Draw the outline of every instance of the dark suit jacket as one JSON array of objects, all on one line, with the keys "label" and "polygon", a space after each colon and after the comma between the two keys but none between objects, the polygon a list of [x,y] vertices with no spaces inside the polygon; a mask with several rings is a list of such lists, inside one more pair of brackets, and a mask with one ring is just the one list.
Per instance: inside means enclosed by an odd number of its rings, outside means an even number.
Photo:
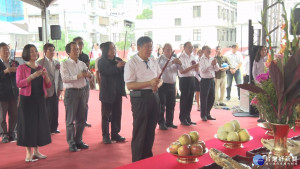
[{"label": "dark suit jacket", "polygon": [[98,65],[98,69],[100,73],[101,81],[100,96],[100,100],[103,102],[108,103],[112,103],[114,102],[117,95],[126,96],[125,88],[124,75],[124,67],[120,68],[117,68],[117,61],[115,60],[120,60],[122,59],[116,57],[114,60],[108,60],[106,56],[102,56],[100,60],[99,58]]},{"label": "dark suit jacket", "polygon": [[4,71],[6,68],[6,67],[2,61],[1,59],[0,62],[0,101],[7,101],[13,98],[17,98],[19,94],[19,90],[16,85],[16,75],[15,71],[14,73],[5,74]]}]

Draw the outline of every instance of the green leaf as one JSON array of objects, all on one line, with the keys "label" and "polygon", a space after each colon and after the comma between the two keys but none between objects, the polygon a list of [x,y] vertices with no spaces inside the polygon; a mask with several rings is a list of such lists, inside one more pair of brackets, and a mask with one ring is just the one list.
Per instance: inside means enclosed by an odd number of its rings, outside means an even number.
[{"label": "green leaf", "polygon": [[237,86],[240,88],[245,89],[243,90],[247,90],[254,93],[258,93],[267,94],[267,92],[261,88],[253,84],[238,84]]},{"label": "green leaf", "polygon": [[279,106],[280,105],[283,99],[284,95],[284,87],[283,76],[281,71],[278,66],[273,62],[275,61],[272,61],[270,65],[269,70],[270,76],[275,88],[279,102]]}]

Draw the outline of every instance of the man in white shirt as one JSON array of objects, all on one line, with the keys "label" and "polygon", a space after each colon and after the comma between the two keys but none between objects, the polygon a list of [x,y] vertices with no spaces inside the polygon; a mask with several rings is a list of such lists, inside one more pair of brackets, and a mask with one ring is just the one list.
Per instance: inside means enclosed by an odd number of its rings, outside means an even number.
[{"label": "man in white shirt", "polygon": [[181,125],[189,126],[192,125],[196,125],[196,123],[191,121],[190,114],[192,107],[194,94],[195,84],[194,79],[195,81],[195,71],[199,66],[199,64],[195,62],[195,61],[192,55],[191,55],[193,47],[191,43],[192,42],[186,42],[184,45],[184,50],[180,56],[179,58],[182,64],[182,70],[179,70],[179,78],[180,76],[179,85],[181,93],[180,100],[180,113],[179,118],[181,122]]},{"label": "man in white shirt", "polygon": [[[227,89],[227,95],[226,99],[229,100],[231,99],[231,89],[233,77],[235,79],[236,83],[236,85],[241,84],[241,75],[240,68],[242,65],[242,57],[241,53],[237,51],[238,47],[238,45],[236,44],[232,46],[232,51],[229,52],[225,55],[228,59],[230,63],[230,68],[231,69],[227,70],[227,86],[226,91]],[[238,99],[240,99],[240,90],[241,89],[237,88],[238,92]]]},{"label": "man in white shirt", "polygon": [[[66,111],[66,123],[67,141],[69,145],[69,152],[75,152],[79,149],[87,149],[89,146],[82,141],[82,136],[85,126],[85,105],[86,107],[85,98],[85,94],[86,78],[91,79],[91,74],[88,70],[86,64],[78,59],[79,55],[79,48],[76,42],[72,42],[66,45],[66,51],[70,58],[63,62],[61,68],[61,74],[64,88],[66,89],[64,98],[64,102]],[[75,125],[73,124],[75,120]]]},{"label": "man in white shirt", "polygon": [[142,36],[137,40],[138,54],[134,55],[132,59],[126,63],[125,67],[124,80],[128,89],[130,92],[130,99],[132,107],[133,117],[133,129],[131,146],[132,154],[132,160],[133,162],[147,158],[153,156],[152,148],[154,141],[156,124],[157,124],[159,113],[159,97],[157,92],[159,87],[161,86],[162,82],[158,77],[161,72],[161,70],[158,64],[151,55],[153,47],[152,39],[146,36]]},{"label": "man in white shirt", "polygon": [[213,120],[217,120],[211,116],[210,112],[213,106],[215,98],[215,81],[214,83],[215,71],[219,71],[219,67],[215,58],[210,56],[211,52],[211,48],[208,46],[203,46],[202,51],[203,51],[203,55],[200,59],[200,74],[201,78],[200,89],[201,113],[201,117],[202,121]]}]

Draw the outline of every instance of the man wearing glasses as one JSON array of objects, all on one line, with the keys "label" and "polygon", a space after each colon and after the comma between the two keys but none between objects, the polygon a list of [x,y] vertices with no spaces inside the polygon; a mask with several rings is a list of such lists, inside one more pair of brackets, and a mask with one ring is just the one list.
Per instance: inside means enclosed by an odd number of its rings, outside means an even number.
[{"label": "man wearing glasses", "polygon": [[182,53],[179,57],[180,60],[182,64],[182,70],[179,70],[179,76],[180,78],[179,83],[179,87],[181,92],[180,101],[180,113],[179,118],[181,122],[181,125],[188,126],[192,125],[196,125],[196,123],[191,121],[190,114],[192,108],[195,86],[195,81],[194,83],[195,77],[195,70],[197,70],[199,66],[199,64],[194,61],[194,57],[190,54],[192,54],[193,47],[191,43],[192,42],[186,42],[184,45],[184,49]]},{"label": "man wearing glasses", "polygon": [[160,112],[159,103],[158,88],[162,85],[162,81],[158,77],[161,72],[159,65],[151,55],[153,47],[152,39],[146,36],[142,36],[137,41],[137,45],[138,53],[131,58],[125,66],[124,79],[127,87],[130,91],[130,95],[133,115],[133,129],[131,146],[132,154],[132,160],[133,162],[147,158],[153,156],[152,147],[154,142],[156,123],[157,125],[158,117]]},{"label": "man wearing glasses", "polygon": [[[73,39],[73,42],[76,42],[79,48],[79,55],[78,59],[86,64],[86,65],[89,69],[90,61],[89,56],[87,54],[83,53],[83,46],[84,48],[83,38],[81,37],[77,37]],[[86,103],[85,118],[86,119],[85,126],[87,127],[91,127],[91,124],[87,123],[88,109],[88,105],[89,95],[90,85],[88,80],[86,80],[85,93],[86,91],[85,98],[86,99],[84,99]],[[86,69],[85,71],[87,71]]]}]

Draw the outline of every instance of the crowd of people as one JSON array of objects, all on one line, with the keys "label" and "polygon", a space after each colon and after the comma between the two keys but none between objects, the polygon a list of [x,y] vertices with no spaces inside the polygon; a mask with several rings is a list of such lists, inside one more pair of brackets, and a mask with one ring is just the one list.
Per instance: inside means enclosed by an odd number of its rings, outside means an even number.
[{"label": "crowd of people", "polygon": [[[132,43],[127,58],[127,62],[116,56],[116,48],[113,42],[107,42],[100,44],[95,44],[93,51],[96,56],[96,78],[100,88],[99,97],[101,104],[101,123],[103,143],[108,144],[115,142],[123,142],[127,139],[120,135],[122,114],[122,97],[126,97],[126,86],[130,93],[131,108],[133,115],[133,127],[131,145],[133,162],[153,156],[152,149],[155,136],[155,130],[158,123],[160,130],[177,129],[177,125],[173,123],[176,95],[180,92],[180,108],[179,116],[180,124],[185,126],[198,125],[191,118],[191,112],[195,96],[201,121],[216,120],[211,114],[212,106],[217,105],[224,106],[225,87],[227,91],[226,99],[231,100],[231,88],[233,77],[237,84],[241,84],[241,67],[246,67],[248,63],[243,64],[243,58],[236,44],[232,46],[232,50],[223,55],[221,46],[216,47],[215,57],[211,55],[212,48],[206,45],[201,48],[200,45],[189,42],[182,44],[179,53],[175,53],[171,44],[167,43],[158,48],[157,57],[153,57],[153,42],[150,37],[144,36],[138,39],[136,44]],[[44,58],[38,60],[39,56],[37,49],[34,45],[28,44],[23,48],[22,57],[26,64],[19,65],[15,60],[10,59],[9,45],[0,42],[0,131],[3,143],[17,140],[17,145],[25,147],[26,151],[25,161],[30,162],[48,157],[40,153],[38,147],[51,143],[51,134],[61,133],[58,129],[58,112],[59,97],[63,91],[66,117],[66,134],[70,152],[76,152],[90,147],[83,141],[82,135],[85,127],[91,127],[91,124],[87,123],[89,94],[90,86],[93,81],[94,75],[89,68],[90,58],[87,54],[83,53],[84,41],[82,37],[76,37],[64,47],[69,58],[61,63],[53,57],[55,53],[55,45],[48,43],[43,46]],[[265,47],[261,47],[256,56],[253,66],[253,76],[264,72],[264,63],[267,52]],[[244,80],[249,73],[246,68],[243,72]],[[8,126],[6,120],[7,113],[9,118]],[[238,90],[238,98],[240,94]]]}]

